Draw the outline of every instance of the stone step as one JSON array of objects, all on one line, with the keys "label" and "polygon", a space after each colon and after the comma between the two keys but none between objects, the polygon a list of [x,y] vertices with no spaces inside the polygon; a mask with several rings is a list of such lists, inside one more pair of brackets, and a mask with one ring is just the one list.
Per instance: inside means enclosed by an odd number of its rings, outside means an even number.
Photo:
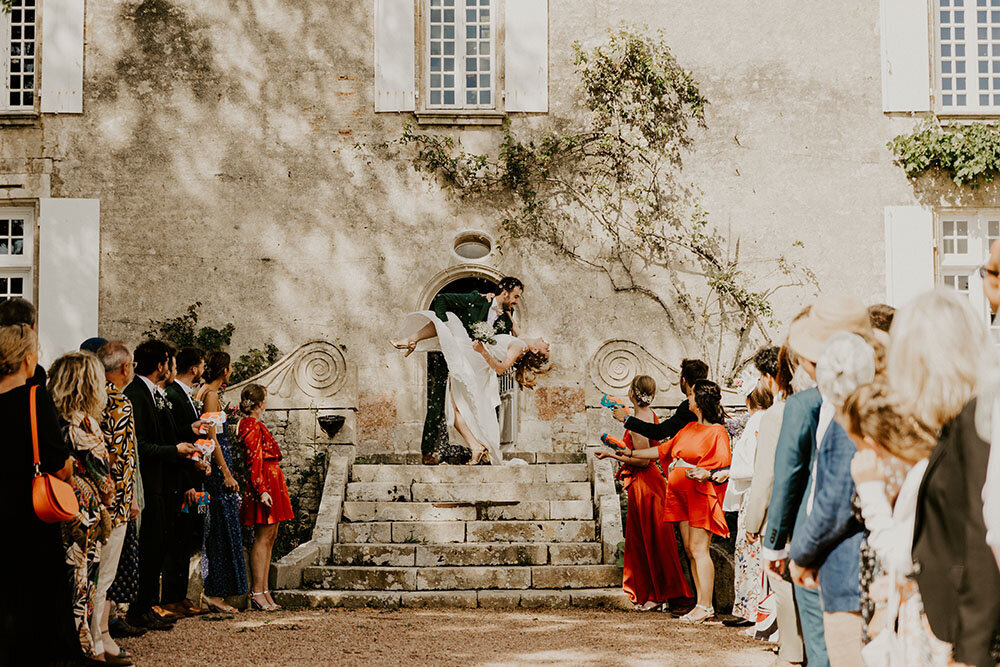
[{"label": "stone step", "polygon": [[434,566],[527,565],[571,565],[600,564],[602,555],[602,545],[598,543],[480,543],[474,544],[419,545],[407,544],[335,544],[331,550],[330,565],[351,566],[427,567]]},{"label": "stone step", "polygon": [[278,603],[289,609],[302,608],[422,608],[486,608],[501,609],[524,608],[604,608],[629,610],[633,607],[619,585],[613,587],[590,589],[545,590],[525,589],[521,590],[389,591],[311,590],[306,589],[277,591],[272,593]]},{"label": "stone step", "polygon": [[499,504],[484,503],[433,502],[346,501],[343,505],[343,519],[350,522],[381,521],[464,521],[487,520],[539,520],[592,519],[594,512],[592,502],[588,500],[507,501]]},{"label": "stone step", "polygon": [[467,522],[465,542],[559,542],[563,543],[576,542],[593,542],[596,538],[595,522],[591,521],[501,521]]},{"label": "stone step", "polygon": [[404,483],[382,482],[349,482],[347,486],[346,501],[388,502],[491,502],[562,500],[591,500],[590,482],[524,482],[496,483],[449,483],[422,482]]},{"label": "stone step", "polygon": [[303,586],[323,589],[369,591],[455,590],[490,589],[506,590],[527,589],[564,589],[610,587],[621,583],[621,570],[613,565],[582,565],[560,566],[542,565],[538,566],[473,566],[451,567],[386,567],[364,566],[312,566],[303,570]]},{"label": "stone step", "polygon": [[485,483],[576,482],[588,480],[588,473],[586,464],[542,464],[536,465],[482,466],[434,466],[412,465],[356,465],[352,468],[351,481],[357,482],[407,484],[412,482],[471,483]]},{"label": "stone step", "polygon": [[338,528],[337,542],[345,544],[360,543],[408,543],[417,544],[468,543],[568,542],[593,542],[596,538],[595,522],[591,521],[573,520],[542,520],[538,521],[454,521],[341,523]]}]

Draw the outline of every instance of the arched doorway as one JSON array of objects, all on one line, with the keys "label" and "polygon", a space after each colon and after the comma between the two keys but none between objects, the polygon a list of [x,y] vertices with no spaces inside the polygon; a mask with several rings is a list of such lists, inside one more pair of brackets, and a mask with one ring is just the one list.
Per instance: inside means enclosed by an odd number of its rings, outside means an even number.
[{"label": "arched doorway", "polygon": [[[498,284],[503,274],[488,266],[467,264],[449,268],[436,276],[429,282],[420,296],[420,309],[428,309],[434,297],[440,294],[466,294],[472,292],[495,294],[499,291]],[[520,409],[519,389],[510,372],[499,378],[501,403],[498,413],[501,429],[501,448],[505,451],[513,448],[517,441]],[[427,362],[425,378],[425,396],[429,396],[433,390],[431,382],[432,377],[446,368],[443,356],[435,351],[427,354]],[[523,316],[524,310],[523,299],[518,311],[518,320],[523,328]]]}]

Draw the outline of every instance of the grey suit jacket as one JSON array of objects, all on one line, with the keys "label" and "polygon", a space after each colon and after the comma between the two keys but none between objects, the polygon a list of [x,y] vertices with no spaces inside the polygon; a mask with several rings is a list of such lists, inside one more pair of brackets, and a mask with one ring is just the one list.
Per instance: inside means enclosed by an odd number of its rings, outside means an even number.
[{"label": "grey suit jacket", "polygon": [[766,410],[759,427],[752,483],[744,508],[744,523],[746,532],[760,534],[764,527],[774,479],[774,460],[781,427],[784,409],[784,400],[779,400]]}]

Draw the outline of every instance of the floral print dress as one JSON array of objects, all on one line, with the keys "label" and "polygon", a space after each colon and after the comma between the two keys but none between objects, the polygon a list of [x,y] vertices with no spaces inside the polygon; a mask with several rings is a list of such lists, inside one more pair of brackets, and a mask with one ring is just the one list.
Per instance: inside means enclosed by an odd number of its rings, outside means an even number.
[{"label": "floral print dress", "polygon": [[73,588],[73,616],[82,651],[87,656],[96,657],[89,622],[93,609],[102,543],[107,540],[111,530],[111,519],[104,501],[110,502],[115,488],[110,475],[110,460],[104,437],[97,420],[81,411],[71,415],[68,423],[63,426],[64,435],[72,453],[74,473],[73,486],[81,509],[75,518],[62,523],[63,541],[67,563],[71,569]]}]

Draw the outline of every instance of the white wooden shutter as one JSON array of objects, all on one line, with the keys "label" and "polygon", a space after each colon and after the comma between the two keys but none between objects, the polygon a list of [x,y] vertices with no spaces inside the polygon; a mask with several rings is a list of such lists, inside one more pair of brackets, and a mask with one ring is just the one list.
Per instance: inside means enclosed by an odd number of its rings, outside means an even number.
[{"label": "white wooden shutter", "polygon": [[548,0],[507,0],[505,11],[505,110],[518,112],[548,112]]},{"label": "white wooden shutter", "polygon": [[98,313],[100,242],[100,205],[97,199],[76,199],[42,198],[39,203],[39,242],[38,327],[42,356],[46,365],[63,353],[77,349],[84,340],[98,334]]},{"label": "white wooden shutter", "polygon": [[40,94],[41,112],[46,113],[82,113],[84,42],[84,0],[44,0],[42,4],[42,32],[40,77],[41,89]]},{"label": "white wooden shutter", "polygon": [[414,0],[375,0],[375,56],[375,112],[413,111],[415,107],[415,77]]},{"label": "white wooden shutter", "polygon": [[902,306],[920,294],[934,288],[934,220],[931,210],[918,206],[893,206],[885,208],[886,284],[886,303],[895,307]]},{"label": "white wooden shutter", "polygon": [[926,0],[881,0],[881,33],[883,110],[887,112],[921,112],[930,110],[931,85],[930,66],[930,47],[931,39],[928,24],[928,8]]}]

